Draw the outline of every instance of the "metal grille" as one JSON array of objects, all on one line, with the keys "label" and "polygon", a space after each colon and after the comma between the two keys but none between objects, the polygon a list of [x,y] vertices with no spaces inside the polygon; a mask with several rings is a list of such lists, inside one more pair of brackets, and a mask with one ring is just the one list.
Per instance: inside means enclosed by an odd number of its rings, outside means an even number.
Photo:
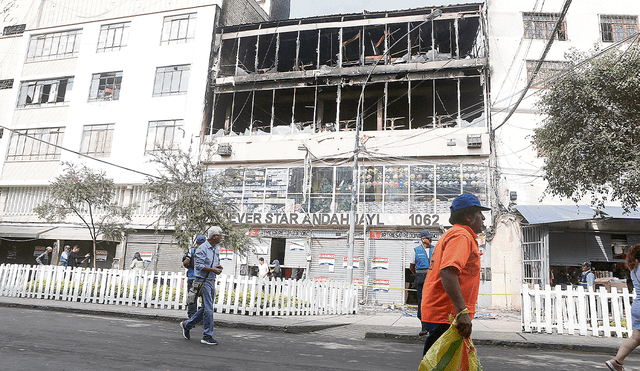
[{"label": "metal grille", "polygon": [[523,275],[523,281],[530,284],[537,284],[543,287],[549,283],[549,276],[548,272],[549,268],[548,258],[549,254],[549,242],[548,232],[545,227],[537,226],[526,226],[522,228],[522,253]]}]

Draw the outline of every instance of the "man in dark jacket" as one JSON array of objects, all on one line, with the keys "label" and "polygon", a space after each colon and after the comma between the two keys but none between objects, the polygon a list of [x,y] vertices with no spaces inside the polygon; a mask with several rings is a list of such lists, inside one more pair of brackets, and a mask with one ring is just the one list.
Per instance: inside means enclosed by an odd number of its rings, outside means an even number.
[{"label": "man in dark jacket", "polygon": [[69,254],[67,261],[67,266],[72,267],[76,267],[80,265],[84,260],[90,257],[90,255],[88,252],[84,257],[78,256],[79,249],[80,250],[79,246],[75,245],[72,250]]},{"label": "man in dark jacket", "polygon": [[46,247],[45,251],[36,258],[36,262],[40,265],[49,265],[50,263],[50,255],[49,255],[52,251],[52,247],[48,246],[49,247]]}]

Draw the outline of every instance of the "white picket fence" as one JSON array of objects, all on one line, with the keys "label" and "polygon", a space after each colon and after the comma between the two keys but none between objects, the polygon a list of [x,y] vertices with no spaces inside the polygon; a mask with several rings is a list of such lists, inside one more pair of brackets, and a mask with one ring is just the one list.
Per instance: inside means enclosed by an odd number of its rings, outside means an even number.
[{"label": "white picket fence", "polygon": [[[56,266],[7,265],[3,263],[0,267],[0,296],[34,298],[114,305],[124,305],[151,308],[186,309],[187,283],[186,275],[182,272],[160,272],[133,270],[75,268]],[[315,282],[311,280],[261,279],[255,277],[220,275],[216,281],[217,298],[214,302],[214,311],[229,313],[255,315],[307,315],[330,314],[353,314],[358,312],[358,286],[349,284],[336,282]]]},{"label": "white picket fence", "polygon": [[586,292],[583,287],[569,287],[564,291],[559,284],[553,288],[547,285],[544,289],[540,289],[539,285],[535,285],[532,290],[526,283],[522,288],[522,314],[523,328],[525,332],[562,333],[610,337],[614,336],[619,337],[628,336],[632,333],[631,306],[636,293],[629,293],[628,289],[624,288],[621,294],[614,288],[609,292],[602,286],[595,292],[590,289]]}]

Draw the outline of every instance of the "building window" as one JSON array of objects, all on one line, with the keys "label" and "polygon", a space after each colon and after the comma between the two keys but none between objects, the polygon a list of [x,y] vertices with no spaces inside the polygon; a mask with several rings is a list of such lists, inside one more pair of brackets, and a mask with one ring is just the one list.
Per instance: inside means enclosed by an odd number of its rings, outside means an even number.
[{"label": "building window", "polygon": [[169,150],[173,150],[179,148],[179,140],[183,135],[184,132],[182,128],[183,120],[164,120],[160,121],[149,121],[145,150],[145,155],[158,151]]},{"label": "building window", "polygon": [[60,147],[56,147],[62,144],[64,133],[64,127],[56,127],[52,128],[29,129],[21,130],[15,130],[12,134],[10,140],[9,148],[7,156],[7,161],[22,161],[45,160],[56,160],[60,158]]},{"label": "building window", "polygon": [[[523,13],[524,31],[524,37],[530,39],[549,39],[555,27],[555,25],[560,16],[559,14],[547,13]],[[564,41],[567,39],[566,30],[566,23],[564,18],[556,36],[556,40]]]},{"label": "building window", "polygon": [[196,13],[189,14],[186,14],[174,16],[168,16],[164,18],[161,40],[161,45],[177,44],[186,43],[194,37],[195,27]]},{"label": "building window", "polygon": [[114,124],[100,124],[98,125],[85,125],[84,128],[80,152],[83,154],[96,157],[109,157],[112,145],[114,128]]},{"label": "building window", "polygon": [[97,48],[97,52],[117,51],[127,46],[129,35],[130,22],[124,22],[122,23],[110,24],[101,26]]},{"label": "building window", "polygon": [[79,50],[81,30],[73,30],[69,31],[59,32],[31,36],[26,60],[27,62],[54,59],[73,57],[77,56]]},{"label": "building window", "polygon": [[625,16],[605,15],[601,15],[600,18],[601,33],[603,42],[619,42],[638,32],[638,21],[637,16]]},{"label": "building window", "polygon": [[118,100],[121,87],[122,77],[122,71],[115,72],[112,72],[93,74],[90,89],[89,101],[101,101]]},{"label": "building window", "polygon": [[188,82],[190,67],[190,65],[177,65],[179,66],[158,67],[156,71],[155,81],[154,85],[153,96],[176,95],[186,93],[188,86]]},{"label": "building window", "polygon": [[60,104],[65,103],[65,99],[66,93],[72,89],[73,81],[73,77],[66,77],[57,79],[49,80],[28,81],[22,82],[18,100],[18,107],[39,106]]},{"label": "building window", "polygon": [[[557,74],[568,70],[571,66],[570,62],[554,61],[544,61],[541,66],[539,70],[532,83],[532,87],[540,88],[544,87],[545,82],[550,80]],[[532,60],[527,60],[527,80],[531,79],[532,76],[538,61]]]}]

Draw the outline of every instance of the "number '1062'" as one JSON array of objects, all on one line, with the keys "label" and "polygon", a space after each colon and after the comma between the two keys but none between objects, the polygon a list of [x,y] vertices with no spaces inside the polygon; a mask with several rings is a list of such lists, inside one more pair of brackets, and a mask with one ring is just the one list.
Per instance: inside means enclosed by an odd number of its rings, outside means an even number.
[{"label": "number '1062'", "polygon": [[432,215],[428,214],[412,214],[409,216],[411,223],[412,226],[425,226],[438,225],[439,217],[439,215],[435,214]]}]

